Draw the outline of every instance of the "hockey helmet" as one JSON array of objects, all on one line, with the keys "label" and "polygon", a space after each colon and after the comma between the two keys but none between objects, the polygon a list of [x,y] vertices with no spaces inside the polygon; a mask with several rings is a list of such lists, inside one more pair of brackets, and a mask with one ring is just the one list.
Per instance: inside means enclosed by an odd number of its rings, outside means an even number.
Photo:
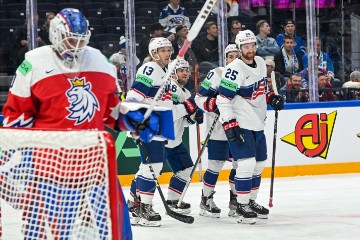
[{"label": "hockey helmet", "polygon": [[173,51],[173,47],[171,42],[166,38],[162,37],[155,37],[157,38],[152,38],[150,41],[148,51],[151,57],[154,58],[152,51],[156,51],[154,52],[157,53],[158,48],[166,47],[170,47],[171,49],[171,51]]},{"label": "hockey helmet", "polygon": [[[190,67],[188,62],[182,58],[180,59],[179,59],[176,65],[174,70],[174,74],[173,76],[174,80],[178,82],[179,85],[183,86],[187,83],[188,79],[185,81],[183,81],[179,82],[179,77],[177,71],[177,70],[182,69],[186,69],[189,74],[190,72]],[[189,76],[188,77],[189,79]]]},{"label": "hockey helmet", "polygon": [[225,57],[226,59],[227,54],[231,52],[239,52],[238,48],[237,48],[236,44],[229,44],[225,49]]},{"label": "hockey helmet", "polygon": [[257,42],[256,38],[254,34],[251,30],[245,30],[243,31],[239,31],[237,35],[236,34],[235,42],[239,50],[241,49],[240,46],[246,44],[251,43],[255,43]]},{"label": "hockey helmet", "polygon": [[72,62],[88,43],[91,35],[91,33],[89,30],[88,22],[85,17],[78,9],[71,8],[67,8],[60,11],[50,23],[49,34],[49,38],[53,45],[60,55],[64,60]]}]

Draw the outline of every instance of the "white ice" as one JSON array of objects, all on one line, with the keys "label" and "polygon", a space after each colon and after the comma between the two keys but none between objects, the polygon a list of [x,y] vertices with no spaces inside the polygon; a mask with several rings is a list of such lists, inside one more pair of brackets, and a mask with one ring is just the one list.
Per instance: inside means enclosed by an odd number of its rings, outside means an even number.
[{"label": "white ice", "polygon": [[[162,227],[142,227],[136,226],[132,228],[134,240],[190,240],[194,239],[215,240],[237,240],[298,239],[337,239],[341,240],[348,239],[360,239],[360,174],[347,174],[343,175],[335,175],[281,178],[275,179],[273,203],[274,207],[270,209],[269,220],[258,219],[255,225],[238,224],[235,218],[228,218],[229,187],[227,182],[219,182],[216,187],[216,193],[214,199],[218,207],[222,209],[221,217],[217,219],[198,216],[201,191],[201,183],[191,183],[184,200],[192,204],[192,215],[195,219],[194,224],[185,224],[171,218],[165,214],[160,198],[157,193],[154,202],[154,209],[162,215]],[[268,206],[270,183],[269,179],[263,179],[257,202],[265,206]],[[167,186],[162,184],[163,193],[167,195]],[[129,193],[129,188],[124,188],[125,198]]]}]

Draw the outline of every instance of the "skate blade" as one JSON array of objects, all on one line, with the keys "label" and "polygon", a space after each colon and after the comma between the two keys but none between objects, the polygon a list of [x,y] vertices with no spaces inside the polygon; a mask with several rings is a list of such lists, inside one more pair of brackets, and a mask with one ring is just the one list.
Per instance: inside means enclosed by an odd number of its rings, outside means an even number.
[{"label": "skate blade", "polygon": [[161,225],[161,221],[149,221],[145,219],[141,218],[138,224],[139,225],[145,227],[160,227]]},{"label": "skate blade", "polygon": [[229,210],[228,216],[231,217],[235,218],[239,217],[239,216],[236,211],[237,210]]},{"label": "skate blade", "polygon": [[208,217],[213,218],[220,218],[220,213],[211,213],[203,209],[201,209],[199,213],[200,216]]},{"label": "skate blade", "polygon": [[240,216],[237,222],[239,223],[246,224],[255,224],[256,222],[256,218],[245,218],[242,216]]},{"label": "skate blade", "polygon": [[139,225],[140,217],[136,217],[132,216],[131,218],[130,216],[130,221],[132,226],[136,226]]},{"label": "skate blade", "polygon": [[257,218],[260,219],[268,219],[268,214],[263,215],[265,214],[257,214]]}]

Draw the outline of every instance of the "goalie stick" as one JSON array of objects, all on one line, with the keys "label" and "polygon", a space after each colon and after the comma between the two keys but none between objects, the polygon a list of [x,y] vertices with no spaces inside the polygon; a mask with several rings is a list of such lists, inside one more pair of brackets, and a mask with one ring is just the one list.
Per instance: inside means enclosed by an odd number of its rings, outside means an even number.
[{"label": "goalie stick", "polygon": [[153,99],[154,99],[150,106],[147,110],[144,115],[144,121],[149,117],[155,106],[157,101],[160,97],[176,65],[179,59],[183,58],[188,49],[191,45],[192,42],[197,36],[205,22],[211,11],[217,1],[218,0],[207,0],[202,8],[200,12],[189,31],[186,39],[177,56],[175,60],[169,64],[167,72],[165,76],[164,75],[164,80]]},{"label": "goalie stick", "polygon": [[163,193],[159,184],[158,181],[157,177],[154,171],[148,155],[146,150],[142,142],[141,141],[137,141],[137,143],[144,154],[145,158],[153,177],[153,180],[155,180],[157,189],[166,211],[169,216],[175,219],[184,223],[192,224],[194,222],[194,218],[191,216],[184,215],[173,211],[170,208],[167,204]]},{"label": "goalie stick", "polygon": [[198,164],[199,164],[201,157],[207,145],[208,140],[209,140],[214,129],[219,118],[219,115],[217,115],[214,120],[209,131],[200,151],[199,156],[198,156],[196,161],[195,162],[189,177],[188,181],[187,181],[182,193],[177,204],[178,207],[180,207],[182,201],[189,186],[192,178],[196,169]]},{"label": "goalie stick", "polygon": [[[273,143],[272,156],[271,176],[270,190],[269,207],[273,207],[273,194],[274,180],[275,162],[276,143],[277,137],[277,128],[278,114],[278,110],[275,110],[274,129]],[[272,71],[271,74],[271,81],[273,89],[276,95],[278,95],[278,92],[276,84],[275,75],[274,71]]]}]

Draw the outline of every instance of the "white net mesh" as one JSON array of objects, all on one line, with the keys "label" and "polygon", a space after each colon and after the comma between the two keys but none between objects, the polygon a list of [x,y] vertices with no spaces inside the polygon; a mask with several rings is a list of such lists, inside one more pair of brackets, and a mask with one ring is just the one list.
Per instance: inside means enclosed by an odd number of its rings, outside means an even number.
[{"label": "white net mesh", "polygon": [[0,239],[111,239],[110,198],[107,147],[104,133],[96,131],[52,131],[4,129],[0,129]]}]

